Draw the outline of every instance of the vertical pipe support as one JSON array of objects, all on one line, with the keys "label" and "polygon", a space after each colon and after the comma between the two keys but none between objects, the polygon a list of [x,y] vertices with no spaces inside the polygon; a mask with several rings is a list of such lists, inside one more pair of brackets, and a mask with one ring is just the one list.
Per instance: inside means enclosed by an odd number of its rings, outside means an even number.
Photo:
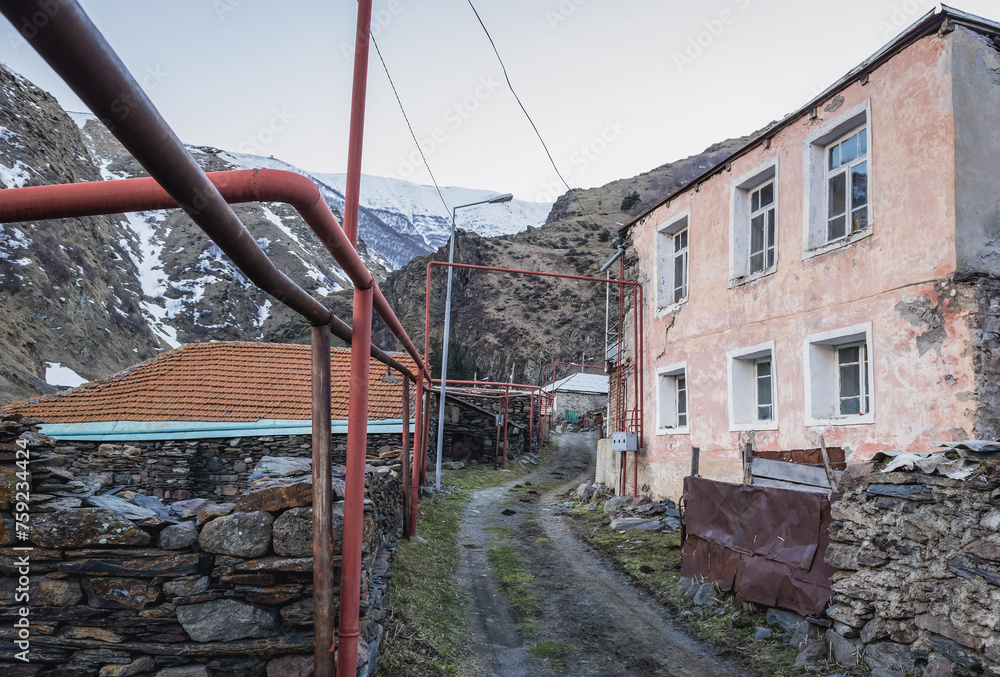
[{"label": "vertical pipe support", "polygon": [[423,369],[418,369],[415,400],[415,423],[413,453],[411,472],[412,472],[410,501],[409,509],[411,517],[409,524],[408,538],[416,537],[416,528],[418,512],[418,501],[420,490],[420,460],[423,441],[423,407],[424,389],[423,382],[424,378]]},{"label": "vertical pipe support", "polygon": [[528,453],[532,453],[532,446],[534,434],[534,391],[532,390],[529,395],[530,404],[529,415],[528,445]]},{"label": "vertical pipe support", "polygon": [[509,385],[505,389],[503,409],[504,430],[503,431],[503,469],[507,469],[508,433],[509,405]]},{"label": "vertical pipe support", "polygon": [[333,518],[331,380],[331,347],[329,327],[312,327],[311,336],[312,428],[313,566],[314,604],[314,673],[316,677],[333,677],[335,673],[334,642],[334,572],[332,562],[332,524]]},{"label": "vertical pipe support", "polygon": [[359,205],[366,98],[372,6],[372,0],[359,0],[355,52],[348,160],[348,170],[345,191],[344,230],[353,245],[357,246]]},{"label": "vertical pipe support", "polygon": [[362,562],[364,501],[367,436],[370,361],[367,348],[371,342],[373,299],[373,289],[354,288],[353,322],[354,340],[351,347],[346,477],[338,659],[338,677],[356,677],[357,661]]},{"label": "vertical pipe support", "polygon": [[410,421],[410,384],[408,374],[402,374],[402,452],[401,456],[402,464],[402,481],[403,515],[404,520],[403,527],[404,537],[409,538],[411,525],[415,516],[411,509],[411,495],[412,491],[411,480],[409,419]]}]

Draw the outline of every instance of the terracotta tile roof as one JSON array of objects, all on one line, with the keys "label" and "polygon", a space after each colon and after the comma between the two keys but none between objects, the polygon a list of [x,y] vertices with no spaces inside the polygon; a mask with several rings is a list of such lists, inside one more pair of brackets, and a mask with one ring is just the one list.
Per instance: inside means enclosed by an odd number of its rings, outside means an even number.
[{"label": "terracotta tile roof", "polygon": [[[215,342],[185,345],[123,371],[67,391],[26,400],[0,408],[0,413],[17,413],[48,423],[72,423],[106,421],[211,421],[230,422],[275,419],[309,420],[311,416],[311,373],[309,345],[238,342]],[[370,370],[369,420],[401,419],[401,375],[372,359]],[[332,416],[334,420],[347,420],[348,406],[350,349],[334,348],[331,355],[332,387]],[[415,372],[415,365],[407,354],[393,354],[394,358]]]}]

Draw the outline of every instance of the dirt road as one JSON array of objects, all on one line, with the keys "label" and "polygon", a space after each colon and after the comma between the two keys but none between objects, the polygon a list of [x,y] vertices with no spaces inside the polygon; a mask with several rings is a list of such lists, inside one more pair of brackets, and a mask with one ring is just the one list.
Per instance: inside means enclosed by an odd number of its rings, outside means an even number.
[{"label": "dirt road", "polygon": [[[701,644],[678,629],[665,611],[573,537],[555,507],[560,495],[592,476],[596,445],[594,435],[582,433],[560,435],[558,455],[550,466],[515,483],[478,492],[471,501],[461,525],[459,582],[471,595],[473,636],[469,644],[475,661],[470,674],[503,677],[523,677],[545,674],[585,677],[598,676],[730,677],[743,672],[717,657],[711,648]],[[534,576],[528,585],[536,600],[528,626],[517,628],[525,620],[499,591],[496,574],[488,556],[488,549],[501,546],[517,548],[524,566]],[[550,657],[541,659],[528,649],[536,642],[535,652]]]}]

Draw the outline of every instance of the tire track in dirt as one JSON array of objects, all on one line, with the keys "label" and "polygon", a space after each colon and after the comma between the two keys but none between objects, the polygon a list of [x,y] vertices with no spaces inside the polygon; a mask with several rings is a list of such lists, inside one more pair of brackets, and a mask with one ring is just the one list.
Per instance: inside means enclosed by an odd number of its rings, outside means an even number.
[{"label": "tire track in dirt", "polygon": [[[474,675],[520,677],[547,674],[581,677],[614,676],[727,677],[744,674],[740,669],[717,656],[713,648],[692,638],[676,627],[667,611],[606,564],[573,536],[560,514],[550,506],[559,496],[593,475],[596,441],[592,434],[581,433],[560,435],[557,456],[551,465],[517,482],[530,488],[516,493],[513,483],[475,493],[461,524],[459,581],[470,595],[472,629],[469,652],[474,658]],[[528,641],[516,630],[520,620],[500,593],[486,553],[492,536],[491,527],[507,527],[515,536],[506,543],[518,547],[525,567],[535,576],[531,587],[542,596],[537,614],[531,619],[538,628],[536,636]],[[528,650],[532,641],[559,641],[568,650],[565,656],[547,661],[534,657]],[[534,491],[534,485],[560,483],[541,494]],[[510,516],[501,514],[505,507],[516,512]]]}]

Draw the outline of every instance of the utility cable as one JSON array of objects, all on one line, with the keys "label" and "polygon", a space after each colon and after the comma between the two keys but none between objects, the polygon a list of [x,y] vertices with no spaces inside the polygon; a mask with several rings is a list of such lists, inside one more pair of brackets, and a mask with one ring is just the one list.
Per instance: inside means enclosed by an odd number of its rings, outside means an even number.
[{"label": "utility cable", "polygon": [[408,128],[412,138],[419,152],[425,167],[441,200],[449,219],[453,221],[453,212],[445,199],[422,148],[416,136],[393,80],[388,70],[386,63],[373,34],[370,36],[397,102]]},{"label": "utility cable", "polygon": [[514,89],[504,62],[490,33],[477,10],[471,0],[467,0],[470,6],[486,35],[500,64],[509,89],[531,125],[545,152],[555,172],[584,213],[595,226],[601,227],[578,198],[573,188],[571,188],[559,169],[548,147],[534,122],[520,98]]}]

